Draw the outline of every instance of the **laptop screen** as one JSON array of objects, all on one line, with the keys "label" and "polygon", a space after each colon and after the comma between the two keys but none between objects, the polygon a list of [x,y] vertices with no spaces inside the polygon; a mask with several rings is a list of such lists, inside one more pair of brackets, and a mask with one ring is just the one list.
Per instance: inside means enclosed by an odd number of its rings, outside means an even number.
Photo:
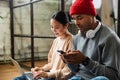
[{"label": "laptop screen", "polygon": [[18,62],[13,59],[14,58],[9,57],[10,61],[13,63],[16,68],[20,73],[22,76],[24,73],[21,67]]}]

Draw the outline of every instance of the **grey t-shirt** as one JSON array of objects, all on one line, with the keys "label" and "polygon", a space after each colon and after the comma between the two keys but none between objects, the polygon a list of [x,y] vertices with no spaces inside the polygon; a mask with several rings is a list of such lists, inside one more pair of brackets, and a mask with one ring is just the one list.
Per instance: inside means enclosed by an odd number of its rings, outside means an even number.
[{"label": "grey t-shirt", "polygon": [[73,43],[74,48],[75,50],[79,50],[86,56],[90,58],[90,63],[86,66],[84,66],[80,64],[79,70],[80,71],[76,74],[79,75],[87,80],[96,76],[102,76],[100,75],[108,77],[111,80],[120,80],[118,73],[120,61],[120,40],[114,31],[113,31],[107,27],[106,27],[102,25],[101,25],[100,29],[97,31],[94,38],[86,38],[82,37],[80,33],[78,33],[78,34],[74,36]]}]

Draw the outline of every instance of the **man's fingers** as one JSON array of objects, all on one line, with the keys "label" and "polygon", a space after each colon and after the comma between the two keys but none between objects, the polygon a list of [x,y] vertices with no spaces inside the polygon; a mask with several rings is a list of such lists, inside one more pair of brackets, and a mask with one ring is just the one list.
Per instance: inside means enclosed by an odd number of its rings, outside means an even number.
[{"label": "man's fingers", "polygon": [[64,63],[68,63],[67,62],[63,55],[60,55]]},{"label": "man's fingers", "polygon": [[66,54],[62,56],[65,58],[63,59],[73,59],[74,55],[75,54]]}]

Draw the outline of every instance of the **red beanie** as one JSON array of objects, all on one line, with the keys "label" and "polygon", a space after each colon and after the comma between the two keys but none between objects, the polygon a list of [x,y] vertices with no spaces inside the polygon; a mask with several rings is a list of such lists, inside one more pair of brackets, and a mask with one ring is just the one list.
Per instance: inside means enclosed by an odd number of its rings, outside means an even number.
[{"label": "red beanie", "polygon": [[77,14],[84,14],[96,16],[96,10],[93,3],[93,0],[75,0],[75,1],[70,8],[70,15]]}]

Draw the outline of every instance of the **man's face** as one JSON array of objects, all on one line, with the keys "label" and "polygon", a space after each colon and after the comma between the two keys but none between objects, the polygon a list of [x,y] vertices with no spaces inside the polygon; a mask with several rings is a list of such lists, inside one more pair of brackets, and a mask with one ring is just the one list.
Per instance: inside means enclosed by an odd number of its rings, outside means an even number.
[{"label": "man's face", "polygon": [[86,35],[86,31],[89,31],[87,30],[92,29],[93,23],[93,17],[89,15],[72,15],[72,17],[74,21],[77,26],[77,27],[80,31],[82,36],[85,36]]}]

